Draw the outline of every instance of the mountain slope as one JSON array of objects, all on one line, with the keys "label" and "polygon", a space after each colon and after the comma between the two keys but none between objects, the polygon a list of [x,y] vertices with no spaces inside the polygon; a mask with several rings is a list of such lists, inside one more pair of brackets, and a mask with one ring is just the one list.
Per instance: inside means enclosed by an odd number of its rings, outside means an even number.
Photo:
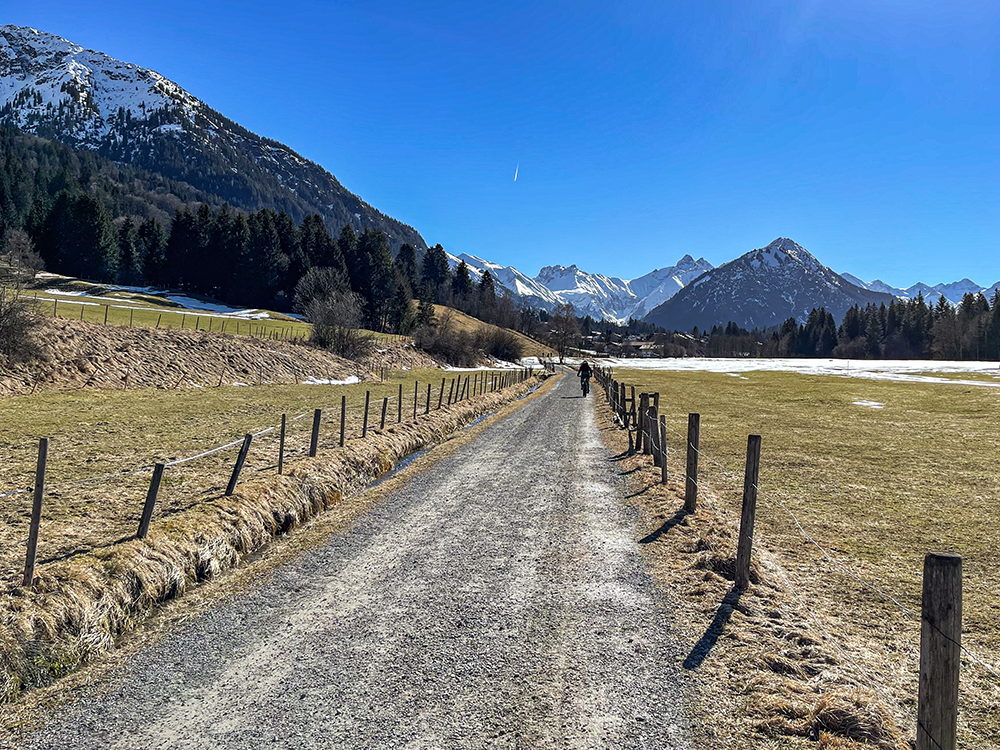
[{"label": "mountain slope", "polygon": [[278,142],[257,136],[227,118],[158,73],[84,48],[60,37],[30,28],[0,25],[0,124],[52,139],[189,184],[249,211],[267,207],[288,212],[298,222],[309,212],[322,215],[333,232],[350,223],[357,231],[369,226],[386,232],[394,249],[405,241],[421,249],[427,246],[415,229],[388,217],[348,191],[330,173]]},{"label": "mountain slope", "polygon": [[695,326],[704,329],[732,321],[745,328],[776,326],[790,317],[804,321],[813,308],[825,307],[839,321],[853,304],[889,303],[893,297],[856,286],[823,265],[806,250],[790,239],[780,237],[764,248],[757,249],[703,274],[649,314],[644,320],[671,330],[689,330]]}]

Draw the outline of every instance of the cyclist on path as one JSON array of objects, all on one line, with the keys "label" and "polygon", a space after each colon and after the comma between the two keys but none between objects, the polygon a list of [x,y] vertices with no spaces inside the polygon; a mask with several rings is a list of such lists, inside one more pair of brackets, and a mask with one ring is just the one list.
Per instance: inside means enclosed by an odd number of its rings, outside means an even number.
[{"label": "cyclist on path", "polygon": [[578,376],[581,380],[581,386],[584,396],[587,396],[589,392],[589,382],[592,372],[589,364],[585,359],[581,364],[578,370]]}]

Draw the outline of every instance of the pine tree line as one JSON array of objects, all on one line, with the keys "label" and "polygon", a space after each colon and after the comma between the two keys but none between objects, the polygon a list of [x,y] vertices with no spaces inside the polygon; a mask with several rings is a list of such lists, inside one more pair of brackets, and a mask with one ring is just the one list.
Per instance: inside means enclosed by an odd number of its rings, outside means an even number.
[{"label": "pine tree line", "polygon": [[830,357],[856,359],[909,359],[1000,360],[1000,291],[990,301],[982,294],[965,294],[959,304],[953,306],[942,297],[932,306],[928,305],[921,294],[909,301],[895,300],[889,304],[854,306],[849,309],[838,327],[832,314],[822,308],[812,310],[804,325],[791,318],[776,329],[748,331],[731,322],[725,326],[714,326],[708,335],[705,350],[708,356],[808,357]]}]

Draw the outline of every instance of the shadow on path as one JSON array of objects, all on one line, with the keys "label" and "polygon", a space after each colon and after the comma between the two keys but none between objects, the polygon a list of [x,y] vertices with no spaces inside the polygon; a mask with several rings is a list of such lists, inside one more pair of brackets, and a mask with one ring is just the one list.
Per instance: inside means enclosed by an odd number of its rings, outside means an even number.
[{"label": "shadow on path", "polygon": [[697,668],[703,663],[723,632],[726,625],[731,617],[733,610],[737,608],[742,591],[734,587],[727,593],[719,607],[713,620],[703,635],[694,646],[682,665],[686,669],[692,670]]}]

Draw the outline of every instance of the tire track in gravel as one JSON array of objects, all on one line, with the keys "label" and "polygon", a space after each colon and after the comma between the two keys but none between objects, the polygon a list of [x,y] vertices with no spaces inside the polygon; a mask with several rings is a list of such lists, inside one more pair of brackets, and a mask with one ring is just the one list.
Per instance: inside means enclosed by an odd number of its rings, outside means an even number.
[{"label": "tire track in gravel", "polygon": [[442,460],[356,520],[347,531],[278,570],[262,586],[200,615],[115,669],[77,703],[66,707],[27,742],[30,748],[323,748],[689,748],[677,646],[671,637],[671,616],[642,567],[635,539],[634,516],[622,503],[623,487],[599,439],[589,402],[579,397],[575,378],[568,377]]}]

